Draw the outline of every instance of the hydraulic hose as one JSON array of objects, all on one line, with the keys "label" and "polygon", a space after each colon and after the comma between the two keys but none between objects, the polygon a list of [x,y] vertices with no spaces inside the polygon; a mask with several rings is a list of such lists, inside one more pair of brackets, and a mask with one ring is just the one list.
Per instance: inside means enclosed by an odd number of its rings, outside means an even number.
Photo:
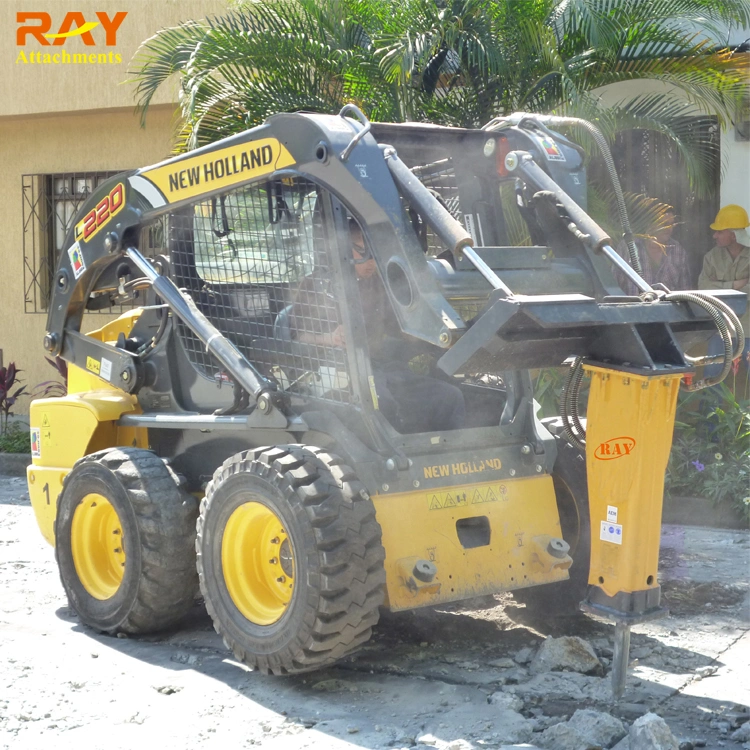
[{"label": "hydraulic hose", "polygon": [[[723,381],[730,371],[732,361],[742,354],[744,343],[744,331],[738,317],[726,303],[710,295],[696,292],[677,291],[669,293],[660,299],[670,302],[685,302],[694,304],[705,310],[711,317],[722,340],[724,351],[723,355],[696,357],[684,355],[687,362],[696,366],[703,366],[721,361],[723,365],[719,374],[693,383],[683,383],[681,388],[690,392],[713,386]],[[585,438],[586,432],[580,418],[579,400],[580,388],[584,374],[582,364],[583,358],[579,356],[572,363],[563,385],[560,407],[564,432],[569,441],[584,453],[586,442]]]},{"label": "hydraulic hose", "polygon": [[[695,383],[683,384],[683,388],[688,391],[696,391],[721,383],[727,376],[731,368],[732,361],[741,354],[744,344],[744,332],[741,324],[735,313],[723,302],[709,295],[692,292],[671,292],[664,297],[665,301],[688,302],[699,306],[708,312],[717,328],[723,344],[724,349],[722,369],[718,375],[709,377]],[[693,358],[686,355],[686,360],[695,365],[704,365],[720,361],[723,355]],[[736,344],[732,342],[733,334],[736,339]]]},{"label": "hydraulic hose", "polygon": [[631,265],[641,277],[643,272],[633,237],[623,193],[620,182],[608,142],[600,130],[592,123],[580,118],[563,117],[565,118],[553,118],[563,123],[577,124],[587,130],[593,137],[604,160],[614,191],[619,215],[629,253]]},{"label": "hydraulic hose", "polygon": [[[734,360],[741,355],[743,348],[743,342],[745,334],[744,329],[736,313],[725,303],[721,300],[708,294],[702,292],[690,291],[690,294],[703,299],[709,302],[721,310],[732,336],[736,339],[731,358]],[[686,360],[692,364],[698,365],[702,365],[720,362],[725,358],[721,355],[697,357],[692,357],[688,355],[684,355]]]},{"label": "hydraulic hose", "polygon": [[580,421],[579,410],[579,393],[584,374],[582,365],[583,357],[578,356],[572,363],[565,380],[562,391],[560,407],[564,433],[570,442],[582,452],[586,452],[585,429]]}]

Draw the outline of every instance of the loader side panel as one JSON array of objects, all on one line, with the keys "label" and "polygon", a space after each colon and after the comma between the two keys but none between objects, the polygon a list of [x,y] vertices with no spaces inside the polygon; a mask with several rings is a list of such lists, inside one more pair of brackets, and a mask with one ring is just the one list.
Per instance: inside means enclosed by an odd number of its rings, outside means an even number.
[{"label": "loader side panel", "polygon": [[[384,496],[378,495],[373,497],[386,555],[387,606],[394,611],[453,601],[567,579],[572,560],[569,555],[554,557],[548,550],[550,540],[562,537],[556,498],[551,477],[545,476],[457,486]],[[430,564],[434,565],[434,577],[430,578]]]},{"label": "loader side panel", "polygon": [[54,546],[54,525],[58,498],[65,478],[77,460],[95,451],[120,445],[148,448],[148,438],[146,429],[119,427],[116,423],[120,416],[137,410],[137,400],[124,392],[103,390],[59,398],[34,400],[30,409],[30,426],[32,453],[32,463],[26,470],[31,501],[39,527],[45,539]]}]

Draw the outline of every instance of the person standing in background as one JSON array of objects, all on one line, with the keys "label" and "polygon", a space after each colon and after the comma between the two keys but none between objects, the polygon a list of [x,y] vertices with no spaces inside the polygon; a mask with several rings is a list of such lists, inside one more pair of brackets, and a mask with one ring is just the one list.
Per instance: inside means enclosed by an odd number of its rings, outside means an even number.
[{"label": "person standing in background", "polygon": [[[747,230],[750,223],[747,212],[742,207],[733,204],[722,207],[710,227],[714,232],[713,237],[716,244],[705,256],[698,284],[699,289],[732,289],[744,292],[746,296],[750,290],[750,235]],[[745,334],[745,341],[742,357],[747,359],[750,346],[750,307],[740,318]],[[709,340],[708,355],[720,355],[724,350],[720,336],[716,335]],[[718,364],[705,367],[705,376],[717,375],[722,366]]]},{"label": "person standing in background", "polygon": [[[670,208],[664,212],[662,226],[654,233],[653,237],[638,237],[635,242],[642,269],[642,278],[651,285],[658,282],[663,284],[671,291],[690,289],[691,285],[688,257],[684,248],[672,235],[676,222],[676,216],[674,210]],[[617,271],[617,279],[620,286],[627,294],[635,296],[641,292],[623,273]],[[630,263],[628,250],[623,242],[618,248],[620,255]]]}]

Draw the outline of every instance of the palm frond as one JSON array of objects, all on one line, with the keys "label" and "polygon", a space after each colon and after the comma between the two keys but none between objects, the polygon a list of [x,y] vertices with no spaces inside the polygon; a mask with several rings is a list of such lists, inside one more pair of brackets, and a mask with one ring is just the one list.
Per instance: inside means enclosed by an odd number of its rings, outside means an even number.
[{"label": "palm frond", "polygon": [[157,90],[174,74],[183,70],[194,50],[206,34],[209,26],[193,21],[188,21],[178,26],[161,30],[141,44],[131,61],[129,68],[130,82],[136,84],[135,95],[138,109],[141,113],[141,121],[144,122],[148,108]]}]

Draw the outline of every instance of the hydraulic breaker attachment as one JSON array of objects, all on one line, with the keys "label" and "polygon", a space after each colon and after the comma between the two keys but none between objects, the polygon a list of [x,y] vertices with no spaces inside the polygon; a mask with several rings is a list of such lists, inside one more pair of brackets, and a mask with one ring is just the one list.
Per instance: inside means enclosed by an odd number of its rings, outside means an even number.
[{"label": "hydraulic breaker attachment", "polygon": [[682,374],[661,371],[655,373],[588,363],[583,368],[592,376],[587,415],[586,450],[591,530],[591,557],[588,596],[581,606],[588,613],[612,620],[616,623],[612,683],[615,700],[621,697],[625,687],[631,625],[666,615],[668,610],[660,606],[660,587],[657,581],[664,477],[671,446],[677,398]]}]

